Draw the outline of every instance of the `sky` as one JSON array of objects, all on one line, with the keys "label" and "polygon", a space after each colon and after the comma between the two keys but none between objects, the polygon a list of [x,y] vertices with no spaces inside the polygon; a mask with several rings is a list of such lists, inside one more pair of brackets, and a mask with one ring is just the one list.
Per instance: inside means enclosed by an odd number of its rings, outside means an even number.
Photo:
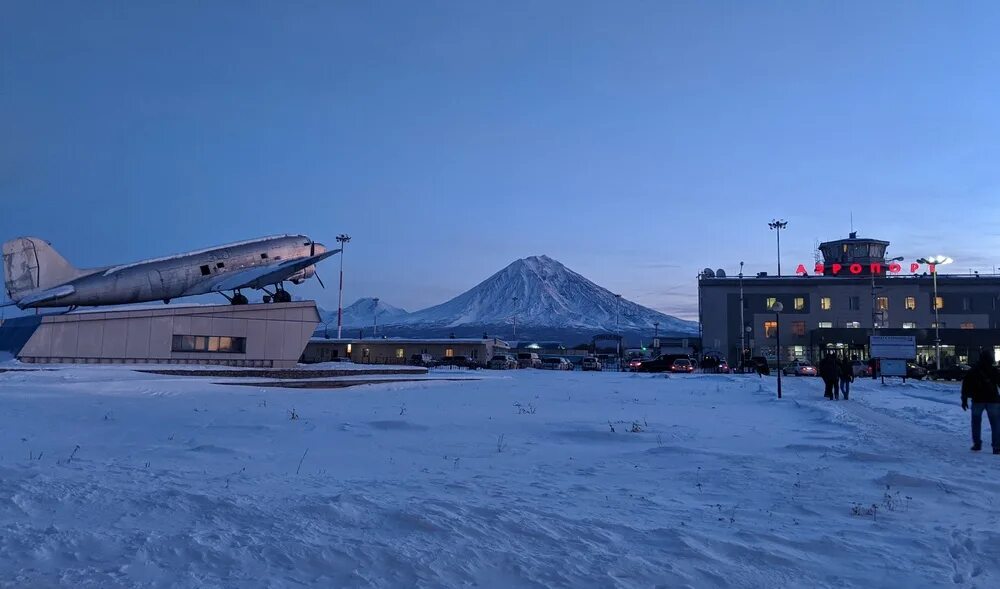
[{"label": "sky", "polygon": [[[956,259],[952,271],[992,271],[1000,262],[1000,36],[1000,4],[992,2],[519,2],[56,2],[34,3],[0,0],[0,239],[41,236],[78,267],[111,265],[270,234],[304,233],[331,245],[339,233],[352,235],[345,260],[345,303],[370,295],[411,311],[439,303],[468,289],[519,257],[546,254],[625,298],[683,318],[697,317],[697,274],[704,267],[775,272],[775,235],[766,224],[776,217],[790,222],[782,237],[783,272],[812,261],[816,243],[846,237],[850,230],[891,242],[889,255],[911,258],[940,253]],[[338,293],[311,280],[294,293],[335,309]],[[328,286],[336,283],[336,259],[319,267]]]}]

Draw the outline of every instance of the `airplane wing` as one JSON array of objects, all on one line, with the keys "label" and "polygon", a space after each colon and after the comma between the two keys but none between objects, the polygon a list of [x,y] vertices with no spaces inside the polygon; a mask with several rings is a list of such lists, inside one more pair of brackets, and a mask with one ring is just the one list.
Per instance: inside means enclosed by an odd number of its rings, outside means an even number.
[{"label": "airplane wing", "polygon": [[210,291],[226,291],[247,288],[257,289],[279,283],[301,270],[317,263],[328,257],[340,253],[341,249],[336,249],[312,256],[288,260],[229,273],[210,284]]}]

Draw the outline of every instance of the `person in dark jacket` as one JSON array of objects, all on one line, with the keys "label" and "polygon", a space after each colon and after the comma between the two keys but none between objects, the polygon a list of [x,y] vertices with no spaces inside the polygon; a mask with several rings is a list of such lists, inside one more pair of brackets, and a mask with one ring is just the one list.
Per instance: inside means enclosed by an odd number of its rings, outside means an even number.
[{"label": "person in dark jacket", "polygon": [[854,380],[852,360],[856,360],[856,356],[850,360],[845,357],[840,363],[839,368],[840,372],[839,376],[840,390],[845,401],[849,399],[850,385]]},{"label": "person in dark jacket", "polygon": [[839,368],[836,356],[832,354],[829,354],[823,358],[819,364],[819,373],[824,382],[825,386],[824,396],[829,399],[839,399],[838,380]]},{"label": "person in dark jacket", "polygon": [[982,351],[979,360],[963,379],[961,394],[962,410],[968,410],[968,400],[972,400],[971,424],[973,443],[971,450],[977,452],[982,449],[981,429],[982,425],[982,413],[986,412],[991,427],[993,454],[1000,454],[1000,394],[997,389],[1000,384],[1000,374],[994,366],[992,351]]}]

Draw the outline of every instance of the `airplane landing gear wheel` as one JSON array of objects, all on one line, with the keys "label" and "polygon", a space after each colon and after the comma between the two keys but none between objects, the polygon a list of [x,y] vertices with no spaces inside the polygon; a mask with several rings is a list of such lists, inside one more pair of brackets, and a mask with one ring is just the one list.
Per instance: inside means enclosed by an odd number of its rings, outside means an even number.
[{"label": "airplane landing gear wheel", "polygon": [[231,305],[245,305],[249,303],[249,302],[246,296],[239,293],[235,293],[231,300]]},{"label": "airplane landing gear wheel", "polygon": [[292,299],[291,294],[284,290],[277,290],[273,297],[274,302],[282,303],[286,303],[291,302]]}]

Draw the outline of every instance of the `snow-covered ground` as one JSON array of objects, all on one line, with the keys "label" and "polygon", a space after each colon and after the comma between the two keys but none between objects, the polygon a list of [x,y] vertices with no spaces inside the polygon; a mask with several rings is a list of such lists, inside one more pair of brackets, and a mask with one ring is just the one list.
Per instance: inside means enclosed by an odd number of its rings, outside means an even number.
[{"label": "snow-covered ground", "polygon": [[[785,399],[775,400],[773,379],[736,375],[653,375],[536,371],[476,372],[468,382],[399,382],[330,391],[219,386],[211,380],[140,374],[121,367],[74,367],[61,370],[0,373],[0,587],[346,587],[482,586],[487,587],[994,587],[1000,585],[1000,515],[1000,456],[969,453],[967,415],[959,409],[955,383],[857,384],[850,402],[824,401],[817,379],[785,379]],[[428,377],[456,375],[433,369]]]}]

